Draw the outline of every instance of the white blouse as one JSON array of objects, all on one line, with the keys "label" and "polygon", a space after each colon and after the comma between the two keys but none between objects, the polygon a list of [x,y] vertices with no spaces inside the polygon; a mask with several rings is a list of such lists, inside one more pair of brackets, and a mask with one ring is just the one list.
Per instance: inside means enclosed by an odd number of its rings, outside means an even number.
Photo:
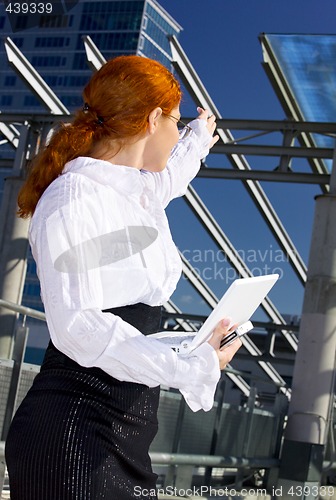
[{"label": "white blouse", "polygon": [[211,138],[205,120],[197,119],[190,123],[193,132],[180,140],[173,150],[165,170],[159,174],[85,157],[79,157],[66,164],[62,174],[46,189],[39,202],[30,224],[29,238],[41,285],[41,294],[51,338],[57,348],[83,366],[96,366],[119,380],[145,384],[152,387],[162,384],[180,390],[192,410],[210,410],[213,405],[215,391],[220,375],[218,358],[214,349],[206,342],[190,355],[182,357],[158,340],[146,336],[116,315],[103,313],[101,310],[138,303],[144,303],[153,306],[165,304],[173,292],[181,274],[181,260],[172,239],[164,209],[173,198],[183,195],[200,167],[200,159],[206,156]]}]

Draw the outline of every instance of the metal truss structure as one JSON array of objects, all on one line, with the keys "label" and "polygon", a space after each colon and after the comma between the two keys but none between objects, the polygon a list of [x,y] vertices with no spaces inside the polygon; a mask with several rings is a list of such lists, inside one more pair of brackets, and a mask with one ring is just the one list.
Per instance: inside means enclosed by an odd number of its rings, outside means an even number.
[{"label": "metal truss structure", "polygon": [[[326,170],[317,169],[310,173],[295,173],[290,168],[290,161],[292,157],[306,158],[323,165],[322,159],[334,158],[334,150],[329,148],[319,148],[305,142],[300,148],[294,145],[296,139],[303,141],[302,137],[308,137],[313,133],[334,135],[335,125],[327,123],[309,123],[295,120],[275,121],[249,120],[224,120],[176,39],[172,37],[170,41],[172,52],[172,63],[190,94],[197,104],[210,110],[217,118],[217,128],[220,140],[213,149],[213,154],[226,155],[232,165],[233,169],[209,168],[204,162],[198,176],[202,178],[221,178],[241,180],[243,184],[284,253],[288,256],[289,262],[303,286],[306,280],[307,269],[298,251],[290,238],[271,203],[259,182],[264,180],[277,182],[312,183],[320,185],[322,191],[327,191],[330,177]],[[65,122],[71,119],[71,114],[11,40],[7,38],[5,43],[8,59],[12,67],[43,104],[47,113],[28,116],[17,114],[0,114],[0,131],[3,138],[0,145],[10,145],[15,153],[14,160],[0,159],[0,168],[12,168],[12,175],[22,178],[26,160],[32,157],[51,129],[59,121]],[[231,265],[240,277],[248,277],[252,274],[230,240],[194,188],[189,187],[184,199],[215,244],[226,256]],[[254,342],[252,335],[243,337],[243,344],[251,359],[255,359],[267,379],[276,385],[285,395],[290,396],[290,390],[272,363],[271,346],[265,356]],[[290,352],[296,353],[298,343],[295,328],[290,328],[274,304],[267,297],[261,305],[269,319],[269,323],[262,325],[270,332],[279,331]],[[219,300],[214,293],[196,272],[186,258],[181,254],[184,274],[195,289],[208,305],[213,309]],[[183,314],[171,300],[166,306],[167,318],[174,319],[176,329],[195,330],[195,318]],[[279,168],[273,171],[253,170],[244,155],[274,156],[279,158]],[[83,38],[88,63],[92,70],[98,70],[106,60],[88,36]],[[274,132],[283,134],[283,144],[271,146],[244,144],[251,140]],[[243,394],[248,396],[250,392],[250,385],[244,377],[233,370],[228,370],[227,375]],[[230,130],[239,130],[250,131],[247,136],[235,139]],[[9,208],[3,206],[3,214]]]}]

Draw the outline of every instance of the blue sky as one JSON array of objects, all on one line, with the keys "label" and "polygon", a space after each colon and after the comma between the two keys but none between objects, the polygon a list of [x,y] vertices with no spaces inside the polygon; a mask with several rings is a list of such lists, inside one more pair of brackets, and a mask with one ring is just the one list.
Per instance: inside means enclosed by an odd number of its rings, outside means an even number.
[{"label": "blue sky", "polygon": [[[223,117],[230,118],[265,119],[284,119],[285,115],[262,67],[262,52],[258,37],[261,32],[270,33],[335,34],[336,4],[334,0],[235,0],[231,2],[223,0],[161,0],[160,4],[184,27],[179,40]],[[245,190],[240,181],[195,179],[192,184],[236,247],[256,273],[280,270],[282,278],[271,293],[270,297],[282,313],[300,314],[303,300],[303,288]],[[175,240],[180,249],[200,271],[203,278],[219,296],[224,292],[231,279],[230,270],[208,236],[196,221],[190,210],[181,199],[172,203],[167,210]],[[308,259],[314,208],[314,196],[320,193],[319,187],[295,184],[263,183],[264,188],[286,229],[306,263]],[[204,312],[206,308],[187,282],[182,279],[172,299],[186,312]],[[277,166],[275,158],[248,158],[252,168],[266,168],[272,170]],[[207,160],[208,166],[221,166],[229,168],[228,159],[210,154]],[[187,97],[181,107],[182,114],[189,115],[193,112],[193,105]],[[298,162],[292,166],[297,169],[306,167]]]},{"label": "blue sky", "polygon": [[332,0],[232,0],[160,0],[159,3],[184,27],[180,37],[180,41],[211,95],[215,100],[222,114],[231,118],[283,118],[283,113],[265,74],[261,66],[262,56],[258,35],[263,32],[268,33],[301,33],[305,34],[322,33],[330,34],[336,31],[336,3]]}]

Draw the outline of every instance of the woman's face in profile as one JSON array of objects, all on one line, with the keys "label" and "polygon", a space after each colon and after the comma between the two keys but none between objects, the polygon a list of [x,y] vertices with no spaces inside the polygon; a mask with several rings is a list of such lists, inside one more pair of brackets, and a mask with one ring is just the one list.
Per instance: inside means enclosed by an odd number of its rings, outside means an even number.
[{"label": "woman's face in profile", "polygon": [[170,112],[169,116],[162,114],[158,120],[158,125],[156,130],[147,144],[144,169],[153,172],[160,172],[166,167],[169,157],[173,148],[177,143],[179,139],[178,121],[180,120],[180,114],[179,105]]}]

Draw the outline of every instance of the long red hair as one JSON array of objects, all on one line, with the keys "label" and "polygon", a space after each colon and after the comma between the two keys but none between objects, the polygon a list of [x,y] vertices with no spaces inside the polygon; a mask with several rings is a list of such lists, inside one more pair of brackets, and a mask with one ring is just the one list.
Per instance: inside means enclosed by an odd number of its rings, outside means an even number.
[{"label": "long red hair", "polygon": [[32,162],[25,182],[18,196],[19,216],[25,218],[32,215],[40,198],[47,187],[61,174],[66,163],[79,156],[89,156],[94,144],[108,144],[113,138],[121,148],[123,141],[145,131],[147,127],[149,114],[156,107],[161,107],[164,114],[169,114],[181,101],[181,90],[178,82],[168,69],[157,61],[139,56],[121,56],[110,60],[98,71],[93,75],[83,92],[84,107],[76,113],[73,122],[69,124],[62,124],[54,134],[49,142],[38,154]]}]

